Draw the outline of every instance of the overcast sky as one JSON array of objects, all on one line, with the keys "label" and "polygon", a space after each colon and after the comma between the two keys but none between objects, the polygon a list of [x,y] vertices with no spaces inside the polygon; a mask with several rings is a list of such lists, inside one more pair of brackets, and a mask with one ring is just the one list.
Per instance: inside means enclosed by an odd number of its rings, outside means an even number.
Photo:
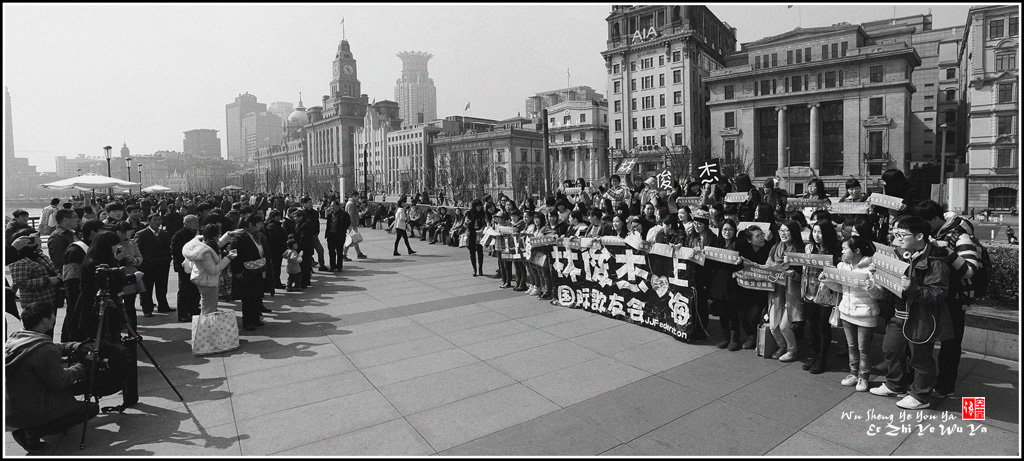
[{"label": "overcast sky", "polygon": [[[149,155],[158,150],[182,150],[183,131],[198,128],[219,129],[224,149],[225,105],[247,90],[264,103],[279,101],[297,102],[300,91],[307,107],[319,104],[332,78],[331,64],[342,34],[341,19],[345,18],[345,33],[358,64],[362,91],[372,100],[394,99],[394,86],[402,67],[396,52],[425,51],[434,54],[428,68],[436,86],[438,116],[461,115],[466,104],[471,102],[470,116],[501,119],[523,112],[527,95],[565,87],[568,68],[572,85],[588,85],[607,96],[607,77],[600,52],[606,48],[606,21],[612,4],[399,5],[261,4],[138,4],[3,4],[3,83],[11,92],[16,153],[43,171],[54,171],[56,156],[101,155],[104,145],[120,146],[125,140],[134,155]],[[805,4],[789,9],[784,4],[716,4],[709,7],[720,18],[736,28],[741,43],[803,27],[825,26],[844,21],[854,23],[893,17],[892,4]],[[934,29],[965,24],[968,5],[896,5],[896,16],[933,12]]]}]

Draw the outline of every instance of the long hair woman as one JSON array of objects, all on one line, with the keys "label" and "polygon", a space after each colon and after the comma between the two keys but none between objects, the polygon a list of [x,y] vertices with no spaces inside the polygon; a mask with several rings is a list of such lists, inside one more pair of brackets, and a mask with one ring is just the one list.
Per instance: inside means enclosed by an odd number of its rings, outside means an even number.
[{"label": "long hair woman", "polygon": [[[801,367],[814,375],[824,372],[831,339],[831,326],[829,319],[833,308],[839,303],[840,294],[819,283],[818,276],[823,270],[813,267],[805,267],[800,282],[806,326],[805,334],[810,351],[810,360]],[[833,265],[838,264],[841,253],[841,246],[832,221],[823,219],[816,222],[811,226],[811,239],[805,246],[805,253],[831,256]]]},{"label": "long hair woman", "polygon": [[[782,285],[776,285],[769,304],[769,327],[779,347],[772,357],[783,362],[791,362],[797,359],[797,344],[792,322],[802,321],[802,308],[799,295],[801,268],[796,266],[785,271],[783,275],[786,283]],[[778,242],[772,248],[767,262],[768,266],[776,266],[784,263],[784,254],[789,253],[799,253],[805,250],[805,245],[802,239],[800,226],[797,222],[790,220],[782,222],[778,229]]]},{"label": "long hair woman", "polygon": [[[739,311],[740,304],[746,304],[738,302],[740,290],[733,274],[743,267],[740,261],[735,264],[706,260],[705,269],[711,271],[711,280],[709,286],[709,296],[712,303],[718,312],[724,340],[717,344],[717,348],[735,351],[741,349],[741,331],[748,322],[740,322]],[[718,247],[728,250],[737,251],[738,235],[738,226],[736,222],[730,219],[725,219],[721,225],[718,237]],[[749,337],[756,333],[751,329],[745,332]]]}]

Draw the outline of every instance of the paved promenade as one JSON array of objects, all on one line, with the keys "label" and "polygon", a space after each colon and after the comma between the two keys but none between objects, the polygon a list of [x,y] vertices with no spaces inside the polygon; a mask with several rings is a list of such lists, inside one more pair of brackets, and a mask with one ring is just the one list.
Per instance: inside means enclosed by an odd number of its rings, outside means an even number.
[{"label": "paved promenade", "polygon": [[[80,428],[47,438],[46,455],[208,456],[305,455],[825,455],[1019,455],[1019,363],[967,353],[963,358],[957,395],[987,397],[986,420],[971,425],[960,419],[960,399],[946,399],[927,411],[901,411],[891,400],[840,386],[847,358],[831,353],[828,372],[815,376],[801,370],[799,362],[787,364],[756,357],[752,350],[730,352],[713,347],[720,336],[717,320],[710,325],[712,339],[705,345],[687,345],[661,333],[583,311],[558,307],[502,288],[493,277],[472,277],[466,250],[412,240],[417,255],[391,257],[393,234],[364,229],[363,249],[371,259],[346,262],[343,274],[314,273],[314,286],[303,293],[281,293],[265,302],[275,312],[264,317],[267,325],[254,332],[242,331],[239,350],[199,359],[190,354],[190,324],[177,322],[174,314],[138,319],[147,346],[187,401],[181,404],[151,364],[139,364],[140,403],[122,414],[101,414],[89,424],[86,450],[78,451]],[[5,455],[25,455],[7,431],[5,435]],[[485,274],[495,274],[495,258],[486,257]],[[121,403],[118,395],[102,399],[101,406]],[[873,354],[881,356],[881,337],[876,334]],[[9,331],[21,328],[10,316]],[[873,423],[881,432],[869,436]]]}]

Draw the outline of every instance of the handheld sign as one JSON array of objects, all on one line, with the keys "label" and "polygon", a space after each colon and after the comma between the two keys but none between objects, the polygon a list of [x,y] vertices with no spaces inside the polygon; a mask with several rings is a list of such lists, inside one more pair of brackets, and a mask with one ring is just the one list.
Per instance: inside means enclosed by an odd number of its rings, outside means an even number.
[{"label": "handheld sign", "polygon": [[671,171],[666,169],[655,176],[657,182],[657,186],[659,190],[671,191],[673,186],[673,175]]},{"label": "handheld sign", "polygon": [[824,268],[822,272],[827,280],[847,286],[862,286],[866,283],[870,276],[867,273],[836,269],[837,268]]},{"label": "handheld sign", "polygon": [[873,279],[875,283],[891,292],[902,299],[903,289],[901,283],[901,277],[881,270],[876,270],[873,275]]},{"label": "handheld sign", "polygon": [[702,251],[683,246],[677,246],[675,249],[674,257],[691,261],[699,265],[704,266],[705,256]]},{"label": "handheld sign", "polygon": [[799,208],[804,208],[825,209],[830,204],[829,200],[814,199],[806,198],[789,198],[786,202],[787,207],[790,207],[794,209]]},{"label": "handheld sign", "polygon": [[719,159],[715,158],[706,161],[701,165],[697,167],[695,173],[702,184],[713,183],[717,183],[721,181],[721,164]]},{"label": "handheld sign", "polygon": [[876,253],[873,259],[873,261],[877,270],[886,272],[898,278],[906,274],[906,271],[910,264],[883,253]]},{"label": "handheld sign", "polygon": [[786,269],[779,270],[776,268],[771,268],[752,263],[746,263],[743,270],[737,272],[737,278],[742,278],[765,281],[785,285],[786,281],[785,274],[782,272]]},{"label": "handheld sign", "polygon": [[698,196],[685,196],[676,198],[676,202],[681,206],[690,206],[692,207],[701,205],[702,198]]},{"label": "handheld sign", "polygon": [[603,236],[599,238],[599,239],[602,244],[606,246],[625,246],[625,241],[623,238],[615,236]]},{"label": "handheld sign", "polygon": [[877,206],[898,211],[904,208],[903,199],[878,193],[873,193],[867,198],[867,203]]},{"label": "handheld sign", "polygon": [[567,187],[563,190],[567,196],[580,195],[582,191],[582,187]]},{"label": "handheld sign", "polygon": [[655,255],[667,257],[673,257],[673,249],[672,245],[660,243],[654,243],[651,247],[649,253]]},{"label": "handheld sign", "polygon": [[898,258],[897,257],[896,253],[894,248],[877,242],[873,242],[876,251],[876,255],[880,254],[884,254],[894,259]]},{"label": "handheld sign", "polygon": [[801,253],[786,253],[784,256],[784,261],[793,265],[822,268],[827,267],[834,267],[832,255],[824,255]]},{"label": "handheld sign", "polygon": [[756,222],[739,222],[737,231],[742,231],[747,229],[751,226],[756,226],[760,228],[764,233],[768,233],[770,229],[770,223]]},{"label": "handheld sign", "polygon": [[541,248],[551,246],[557,242],[558,238],[559,237],[551,235],[549,236],[531,236],[530,238],[531,248]]},{"label": "handheld sign", "polygon": [[833,214],[868,214],[870,210],[870,204],[866,202],[838,202],[832,204],[829,210]]},{"label": "handheld sign", "polygon": [[764,281],[747,279],[743,278],[737,278],[737,284],[741,287],[747,289],[761,291],[774,291],[774,284],[770,282]]},{"label": "handheld sign", "polygon": [[724,199],[724,203],[742,203],[746,201],[748,193],[744,192],[730,192],[732,193],[727,193]]},{"label": "handheld sign", "polygon": [[738,264],[742,261],[738,251],[731,250],[715,247],[707,246],[702,249],[705,259],[731,264]]},{"label": "handheld sign", "polygon": [[495,226],[496,230],[502,235],[509,235],[514,233],[515,232],[515,228],[511,226]]}]

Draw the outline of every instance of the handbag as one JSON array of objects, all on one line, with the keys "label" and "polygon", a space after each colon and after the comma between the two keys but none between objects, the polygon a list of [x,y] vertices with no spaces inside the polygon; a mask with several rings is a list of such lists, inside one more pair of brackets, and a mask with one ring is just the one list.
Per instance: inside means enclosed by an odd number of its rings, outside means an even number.
[{"label": "handbag", "polygon": [[218,310],[212,313],[193,316],[192,325],[192,351],[195,356],[213,354],[233,350],[239,348],[239,337],[236,316],[233,311],[223,310]]},{"label": "handbag", "polygon": [[243,262],[245,269],[250,270],[260,270],[265,266],[266,262],[266,258],[259,258],[259,259]]},{"label": "handbag", "polygon": [[813,298],[812,302],[821,306],[829,306],[834,307],[838,305],[841,300],[841,293],[835,291],[820,283],[818,289]]},{"label": "handbag", "polygon": [[360,243],[364,240],[363,236],[357,231],[350,228],[348,232],[345,244],[346,247],[349,246]]},{"label": "handbag", "polygon": [[767,325],[768,324],[759,324],[757,332],[757,340],[756,351],[757,355],[766,358],[771,358],[778,348],[777,344]]},{"label": "handbag", "polygon": [[468,246],[468,235],[464,233],[464,234],[460,235],[459,240],[459,248],[464,248]]},{"label": "handbag", "polygon": [[840,314],[837,308],[833,307],[829,318],[829,322],[831,326],[836,327],[841,327],[841,321]]}]

